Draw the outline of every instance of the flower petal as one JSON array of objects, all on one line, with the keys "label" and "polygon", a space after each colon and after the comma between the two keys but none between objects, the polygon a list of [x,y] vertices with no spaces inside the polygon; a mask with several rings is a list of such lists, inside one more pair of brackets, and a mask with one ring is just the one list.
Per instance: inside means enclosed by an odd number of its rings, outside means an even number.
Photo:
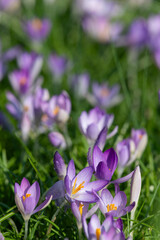
[{"label": "flower petal", "polygon": [[21,186],[20,184],[21,189],[25,194],[26,191],[26,189],[27,191],[30,186],[30,184],[28,180],[24,177],[21,182]]},{"label": "flower petal", "polygon": [[85,186],[90,180],[92,176],[93,172],[93,168],[91,167],[87,167],[83,169],[74,177],[74,179],[72,181],[72,186],[74,185],[75,179],[77,179],[76,184],[76,186],[79,186],[83,181],[85,182],[84,185]]},{"label": "flower petal", "polygon": [[59,180],[61,181],[56,182],[48,191],[46,195],[46,198],[50,198],[51,194],[52,196],[52,200],[53,200],[64,197],[65,193],[64,183],[63,180]]},{"label": "flower petal", "polygon": [[52,195],[51,194],[50,198],[46,198],[44,202],[39,205],[33,212],[33,214],[43,209],[49,205],[52,199]]},{"label": "flower petal", "polygon": [[40,189],[39,184],[37,181],[33,183],[27,191],[27,194],[31,194],[32,195],[28,198],[34,198],[35,200],[35,206],[36,206],[39,200],[40,196]]},{"label": "flower petal", "polygon": [[106,179],[104,180],[110,181],[110,180],[112,177],[112,172],[108,169],[107,165],[103,162],[100,162],[97,167],[96,172],[96,174],[97,178],[102,179]]},{"label": "flower petal", "polygon": [[67,174],[69,177],[71,181],[75,176],[75,165],[73,160],[70,160],[70,161],[67,168]]}]

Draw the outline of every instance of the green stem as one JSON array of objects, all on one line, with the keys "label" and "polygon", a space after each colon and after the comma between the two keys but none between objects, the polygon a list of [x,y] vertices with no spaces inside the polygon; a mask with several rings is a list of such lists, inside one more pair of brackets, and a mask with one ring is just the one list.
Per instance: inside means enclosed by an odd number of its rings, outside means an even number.
[{"label": "green stem", "polygon": [[25,233],[24,240],[27,240],[28,232],[28,220],[25,220]]}]

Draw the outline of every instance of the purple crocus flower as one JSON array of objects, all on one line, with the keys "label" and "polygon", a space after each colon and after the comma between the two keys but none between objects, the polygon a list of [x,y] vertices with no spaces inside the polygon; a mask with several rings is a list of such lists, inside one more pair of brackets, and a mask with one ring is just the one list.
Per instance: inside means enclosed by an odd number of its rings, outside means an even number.
[{"label": "purple crocus flower", "polygon": [[50,134],[48,136],[50,141],[52,145],[58,148],[65,149],[67,146],[64,136],[60,133],[58,132],[53,131],[55,132],[48,133]]},{"label": "purple crocus flower", "polygon": [[[102,110],[98,107],[94,107],[96,108],[91,109],[87,115],[87,111],[83,111],[80,116],[79,119],[79,127],[82,134],[84,134],[89,142],[96,141],[96,140],[98,137],[103,128],[105,127],[109,128],[111,125],[113,121],[114,117],[113,115],[106,114],[105,111]],[[118,130],[116,126],[115,129],[106,137],[108,138],[116,134],[117,130]]]},{"label": "purple crocus flower", "polygon": [[82,23],[84,31],[86,32],[92,37],[96,40],[102,42],[102,43],[106,43],[116,41],[119,37],[121,33],[123,28],[121,24],[119,23],[111,23],[110,20],[105,17],[87,16],[83,19],[83,23]]},{"label": "purple crocus flower", "polygon": [[50,31],[51,27],[51,22],[47,19],[43,19],[35,18],[31,20],[30,20],[25,23],[24,28],[25,31],[31,39],[37,41],[41,41],[45,39],[48,35]]},{"label": "purple crocus flower", "polygon": [[113,148],[111,148],[107,150],[103,153],[98,146],[95,146],[93,150],[92,157],[92,164],[90,161],[90,164],[93,168],[95,172],[96,177],[99,179],[104,179],[108,181],[108,182],[110,181],[115,170],[117,166],[118,162],[118,158],[116,153]]},{"label": "purple crocus flower", "polygon": [[71,202],[71,208],[72,212],[76,218],[78,223],[79,228],[81,225],[82,220],[83,216],[85,216],[87,212],[89,205],[90,204],[85,202],[73,201],[75,202]]},{"label": "purple crocus flower", "polygon": [[65,175],[64,181],[62,180],[59,181],[52,186],[49,190],[47,194],[47,196],[53,195],[53,200],[60,198],[66,198],[69,202],[73,202],[75,201],[92,203],[97,201],[97,197],[94,193],[93,191],[98,191],[104,187],[107,183],[107,181],[101,180],[90,182],[93,172],[93,168],[91,167],[87,167],[82,170],[76,175],[75,174],[75,167],[74,162],[75,161],[71,160],[68,165],[67,170],[66,177]]},{"label": "purple crocus flower", "polygon": [[59,78],[58,79],[63,75],[66,70],[68,65],[68,61],[65,57],[61,56],[58,55],[54,53],[55,54],[52,54],[49,56],[48,63],[50,70],[55,78]]},{"label": "purple crocus flower", "polygon": [[102,225],[101,225],[99,220],[96,214],[94,214],[91,218],[89,223],[87,226],[87,224],[84,216],[83,219],[83,226],[85,234],[88,240],[108,240],[114,240],[112,239],[121,240],[125,240],[125,236],[124,236],[123,232],[121,232],[117,231],[116,227],[114,226],[114,222],[112,217],[110,216],[107,217],[104,221]]},{"label": "purple crocus flower", "polygon": [[50,198],[46,198],[46,200],[36,208],[36,206],[39,200],[40,196],[40,189],[39,185],[37,181],[30,185],[29,181],[25,178],[23,178],[20,185],[17,183],[15,183],[14,191],[15,193],[15,201],[19,211],[20,211],[25,221],[29,220],[30,217],[35,213],[43,209],[48,206],[52,198],[52,195]]},{"label": "purple crocus flower", "polygon": [[75,95],[77,96],[75,97],[84,97],[82,98],[86,97],[86,96],[88,92],[90,78],[88,74],[86,73],[82,73],[84,74],[76,75],[72,76],[71,81],[71,86],[73,90]]},{"label": "purple crocus flower", "polygon": [[120,89],[119,85],[114,85],[113,87],[109,87],[107,83],[100,84],[96,83],[93,83],[92,87],[93,95],[95,99],[93,103],[102,107],[108,108],[113,106],[121,102],[122,98],[122,97],[119,93]]},{"label": "purple crocus flower", "polygon": [[49,102],[48,110],[47,112],[50,117],[55,121],[59,123],[65,123],[68,119],[70,114],[71,108],[71,102],[69,97],[66,91],[63,91],[60,95],[56,95],[51,98]]},{"label": "purple crocus flower", "polygon": [[116,194],[114,198],[113,197],[108,189],[104,189],[103,191],[102,189],[101,197],[99,197],[99,207],[103,214],[107,216],[110,215],[114,217],[120,217],[125,215],[133,209],[135,205],[135,202],[131,203],[130,205],[126,207],[127,202],[127,198],[125,193],[121,191],[120,191]]}]

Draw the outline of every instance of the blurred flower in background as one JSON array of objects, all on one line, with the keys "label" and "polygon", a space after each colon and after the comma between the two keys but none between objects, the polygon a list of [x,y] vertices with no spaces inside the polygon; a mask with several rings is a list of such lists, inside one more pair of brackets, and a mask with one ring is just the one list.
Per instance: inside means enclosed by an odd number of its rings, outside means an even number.
[{"label": "blurred flower in background", "polygon": [[4,11],[13,12],[19,9],[20,5],[20,0],[0,0],[0,10]]}]

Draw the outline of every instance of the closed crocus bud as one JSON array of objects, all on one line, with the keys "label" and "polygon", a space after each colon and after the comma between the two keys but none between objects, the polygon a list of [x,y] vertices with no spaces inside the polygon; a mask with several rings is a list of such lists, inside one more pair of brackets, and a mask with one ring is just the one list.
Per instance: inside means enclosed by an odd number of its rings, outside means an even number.
[{"label": "closed crocus bud", "polygon": [[66,166],[63,159],[60,154],[56,151],[56,154],[55,152],[53,161],[55,170],[59,178],[60,179],[64,179],[64,178],[66,174]]},{"label": "closed crocus bud", "polygon": [[86,96],[88,92],[89,83],[90,79],[89,75],[87,73],[83,73],[85,74],[76,75],[72,77],[71,82],[71,86],[73,90],[75,95],[79,97],[84,97],[82,98],[86,97]]},{"label": "closed crocus bud", "polygon": [[136,148],[136,149],[135,153],[137,158],[140,158],[144,151],[146,147],[148,140],[147,132],[143,129],[136,129],[138,130],[132,129],[131,136],[131,137],[135,144]]},{"label": "closed crocus bud", "polygon": [[50,141],[52,145],[58,148],[65,149],[66,147],[66,142],[62,134],[58,132],[50,132],[48,136]]}]

